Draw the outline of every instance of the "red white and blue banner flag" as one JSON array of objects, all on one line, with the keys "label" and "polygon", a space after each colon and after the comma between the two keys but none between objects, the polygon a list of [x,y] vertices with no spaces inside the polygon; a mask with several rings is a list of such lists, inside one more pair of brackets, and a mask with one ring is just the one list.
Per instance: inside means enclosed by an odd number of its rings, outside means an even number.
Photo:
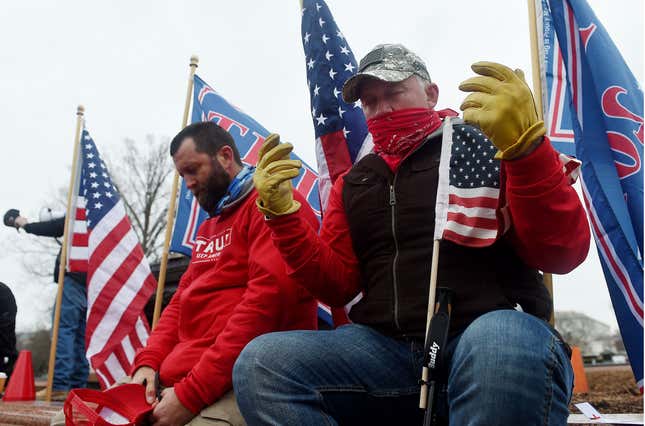
[{"label": "red white and blue banner flag", "polygon": [[536,0],[541,2],[541,7],[537,7],[537,27],[539,32],[538,41],[540,48],[540,75],[541,79],[543,114],[548,136],[554,148],[560,152],[570,156],[575,156],[574,136],[572,119],[570,106],[571,100],[567,85],[564,60],[555,31],[550,13],[548,13],[548,0]]},{"label": "red white and blue banner flag", "polygon": [[86,355],[99,380],[101,388],[105,389],[129,374],[137,350],[145,346],[149,333],[149,328],[143,310],[157,284],[137,237],[132,228],[120,195],[113,184],[107,169],[89,132],[84,127],[78,148],[79,154],[72,209],[76,213],[70,219],[70,254],[69,271],[87,271],[87,296]]},{"label": "red white and blue banner flag", "polygon": [[643,92],[601,23],[584,0],[535,0],[545,16],[549,14],[561,51],[570,101],[567,105],[570,109],[575,141],[575,155],[582,163],[581,175],[583,194],[608,288],[623,340],[639,389],[643,390],[643,174],[642,166],[643,150]]},{"label": "red white and blue banner flag", "polygon": [[345,81],[357,72],[357,63],[347,41],[337,26],[329,9],[323,0],[303,0],[301,33],[306,62],[307,83],[310,95],[312,116],[314,129],[320,187],[321,205],[324,212],[332,185],[336,178],[348,169],[366,153],[370,152],[373,145],[367,127],[365,117],[359,102],[348,104],[342,100],[342,88]]},{"label": "red white and blue banner flag", "polygon": [[[269,133],[266,129],[251,117],[226,100],[200,78],[195,75],[192,115],[192,122],[213,121],[230,133],[234,139],[242,160],[246,164],[255,166],[259,149]],[[202,210],[195,199],[182,180],[175,223],[173,233],[170,250],[190,256],[192,252],[195,237],[198,227],[209,215]],[[317,175],[313,169],[303,161],[303,167],[299,176],[293,180],[294,187],[300,191],[307,199],[316,214],[320,216],[320,205],[318,192]],[[291,154],[292,158],[301,160],[297,155]]]},{"label": "red white and blue banner flag", "polygon": [[[270,132],[251,117],[225,99],[200,78],[195,75],[192,114],[192,122],[212,121],[230,133],[234,139],[242,160],[246,164],[254,166],[257,162],[257,157],[260,147]],[[195,242],[195,236],[200,224],[208,217],[207,213],[201,209],[197,201],[182,180],[170,250],[190,256]],[[299,176],[293,180],[293,185],[305,198],[320,219],[320,201],[318,188],[317,173],[307,164],[303,161],[303,166]],[[319,317],[331,324],[331,314],[327,306],[320,306]],[[303,160],[292,153],[290,158]]]}]

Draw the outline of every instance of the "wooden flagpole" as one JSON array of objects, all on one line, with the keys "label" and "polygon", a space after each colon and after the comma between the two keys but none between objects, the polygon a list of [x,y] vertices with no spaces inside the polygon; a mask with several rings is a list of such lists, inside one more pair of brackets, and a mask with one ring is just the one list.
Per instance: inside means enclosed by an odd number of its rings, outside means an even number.
[{"label": "wooden flagpole", "polygon": [[[434,313],[436,301],[436,288],[438,269],[438,265],[440,244],[440,240],[434,240],[431,264],[431,270],[430,285],[428,299],[428,307],[425,334],[427,340],[431,319]],[[423,409],[427,409],[428,389],[427,383],[429,372],[428,367],[424,364],[422,370],[422,383],[420,393],[420,397],[419,408]],[[427,344],[427,341],[424,344],[424,350]]]},{"label": "wooden flagpole", "polygon": [[[532,66],[532,74],[534,97],[537,111],[538,119],[543,121],[542,88],[542,81],[541,77],[538,40],[536,4],[536,0],[528,0],[529,27],[530,31],[531,54]],[[550,294],[553,302],[553,283],[552,274],[548,273],[544,273],[544,283]],[[554,308],[549,321],[554,326]]]},{"label": "wooden flagpole", "polygon": [[[170,202],[167,215],[167,223],[161,261],[157,288],[156,293],[152,328],[154,329],[160,316],[167,271],[167,265],[169,253],[169,248],[174,222],[177,196],[179,181],[179,176],[176,170],[175,170],[170,198]],[[195,72],[198,65],[199,59],[197,55],[193,55],[190,59],[190,68],[186,98],[181,128],[188,126],[188,119],[191,103]]]},{"label": "wooden flagpole", "polygon": [[72,216],[76,212],[72,212],[72,198],[77,177],[79,147],[84,111],[84,107],[80,104],[77,108],[77,113],[76,131],[74,139],[73,157],[69,188],[67,196],[67,206],[64,227],[63,239],[59,264],[58,285],[56,300],[54,311],[54,318],[52,326],[52,340],[51,338],[46,392],[45,401],[51,401],[55,361],[57,346],[59,327],[61,307],[64,284],[64,278],[66,270],[69,226]]}]

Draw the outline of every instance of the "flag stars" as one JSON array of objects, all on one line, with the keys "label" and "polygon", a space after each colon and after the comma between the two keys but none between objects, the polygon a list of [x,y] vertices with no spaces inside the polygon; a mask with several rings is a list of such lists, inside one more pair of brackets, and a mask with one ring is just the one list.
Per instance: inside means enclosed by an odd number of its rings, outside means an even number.
[{"label": "flag stars", "polygon": [[325,34],[323,34],[322,37],[322,41],[325,45],[329,39],[329,37]]},{"label": "flag stars", "polygon": [[315,117],[316,113],[316,111],[315,107],[313,107],[311,112],[313,117]]},{"label": "flag stars", "polygon": [[318,96],[319,94],[320,87],[316,84],[313,90],[313,92],[314,96]]},{"label": "flag stars", "polygon": [[97,182],[93,182],[89,185],[93,188],[98,188],[99,184]]},{"label": "flag stars", "polygon": [[327,116],[326,118],[322,113],[317,117],[316,116],[317,125],[325,125],[325,121],[327,120]]},{"label": "flag stars", "polygon": [[94,158],[94,154],[92,154],[91,152],[87,154],[86,157],[86,158],[90,159]]},{"label": "flag stars", "polygon": [[316,61],[311,58],[310,59],[307,63],[307,67],[310,69],[313,69],[314,65]]},{"label": "flag stars", "polygon": [[362,108],[362,104],[359,98],[355,103],[354,101],[354,108]]},{"label": "flag stars", "polygon": [[350,53],[349,49],[345,46],[341,46],[340,50],[342,54],[349,55]]},{"label": "flag stars", "polygon": [[340,105],[338,108],[338,112],[341,119],[342,118],[344,113],[345,113],[345,109],[344,111]]},{"label": "flag stars", "polygon": [[[327,22],[323,20],[322,17],[320,17],[318,22],[320,27],[322,28],[322,26]],[[325,43],[327,42],[325,41],[324,41]]]},{"label": "flag stars", "polygon": [[304,38],[304,42],[306,45],[309,41],[310,36],[311,38],[311,34],[307,32],[306,31]]},{"label": "flag stars", "polygon": [[336,72],[332,69],[330,69],[329,74],[330,78],[333,80],[335,76],[338,73]]},{"label": "flag stars", "polygon": [[98,202],[94,204],[94,208],[99,209],[101,209],[103,206],[103,204],[99,202]]},{"label": "flag stars", "polygon": [[103,172],[105,173],[102,173],[102,177],[106,178],[107,180],[108,176],[107,173]]},{"label": "flag stars", "polygon": [[90,162],[89,164],[88,162],[88,168],[92,169],[95,168],[96,164],[94,162]]},{"label": "flag stars", "polygon": [[347,64],[343,64],[345,65],[345,71],[350,71],[348,72],[352,73],[355,67],[354,66],[351,62]]},{"label": "flag stars", "polygon": [[112,192],[106,192],[105,195],[106,197],[110,198],[114,197],[113,196]]},{"label": "flag stars", "polygon": [[316,3],[316,10],[319,11],[322,7],[319,3]]},{"label": "flag stars", "polygon": [[335,54],[330,53],[328,49],[325,54],[325,57],[329,62],[331,59],[334,55]]},{"label": "flag stars", "polygon": [[86,150],[90,150],[92,147],[92,145],[90,144],[86,144],[85,147]]},{"label": "flag stars", "polygon": [[104,182],[104,184],[103,184],[106,188],[110,188],[111,186],[109,182]]},{"label": "flag stars", "polygon": [[89,174],[90,178],[94,178],[93,179],[97,177],[97,173],[92,172],[90,173]]},{"label": "flag stars", "polygon": [[337,34],[336,32],[337,37],[341,39],[342,40],[344,40],[344,36],[339,29],[338,31],[337,29]]},{"label": "flag stars", "polygon": [[100,193],[96,192],[95,191],[92,195],[94,199],[100,198]]},{"label": "flag stars", "polygon": [[343,128],[343,134],[346,139],[348,135],[348,134],[352,132],[348,130],[344,127]]},{"label": "flag stars", "polygon": [[333,92],[334,97],[338,98],[338,95],[341,94],[341,90],[340,92],[336,87],[334,87]]}]

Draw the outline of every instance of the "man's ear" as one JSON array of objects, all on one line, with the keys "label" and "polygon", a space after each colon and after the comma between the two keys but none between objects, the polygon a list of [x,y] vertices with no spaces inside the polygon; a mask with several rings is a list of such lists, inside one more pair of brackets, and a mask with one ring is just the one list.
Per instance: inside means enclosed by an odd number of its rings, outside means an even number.
[{"label": "man's ear", "polygon": [[426,95],[428,104],[430,109],[434,109],[438,101],[439,91],[439,90],[438,86],[434,83],[428,83],[430,84],[426,85],[425,90]]},{"label": "man's ear", "polygon": [[216,158],[220,163],[223,168],[228,171],[229,169],[235,161],[234,154],[232,149],[229,145],[225,145],[220,148],[216,154]]}]

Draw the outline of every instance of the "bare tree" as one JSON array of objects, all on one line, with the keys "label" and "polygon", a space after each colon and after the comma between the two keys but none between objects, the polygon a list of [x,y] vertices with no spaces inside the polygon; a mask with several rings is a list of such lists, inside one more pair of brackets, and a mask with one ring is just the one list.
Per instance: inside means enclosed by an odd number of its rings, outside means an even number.
[{"label": "bare tree", "polygon": [[156,140],[154,136],[148,135],[144,144],[140,144],[129,138],[124,141],[124,150],[119,157],[108,157],[117,160],[109,162],[108,167],[114,183],[120,193],[132,225],[146,255],[151,262],[159,261],[163,242],[162,237],[166,224],[166,218],[170,193],[170,177],[173,169],[168,152],[168,139],[164,138],[160,141]]}]

